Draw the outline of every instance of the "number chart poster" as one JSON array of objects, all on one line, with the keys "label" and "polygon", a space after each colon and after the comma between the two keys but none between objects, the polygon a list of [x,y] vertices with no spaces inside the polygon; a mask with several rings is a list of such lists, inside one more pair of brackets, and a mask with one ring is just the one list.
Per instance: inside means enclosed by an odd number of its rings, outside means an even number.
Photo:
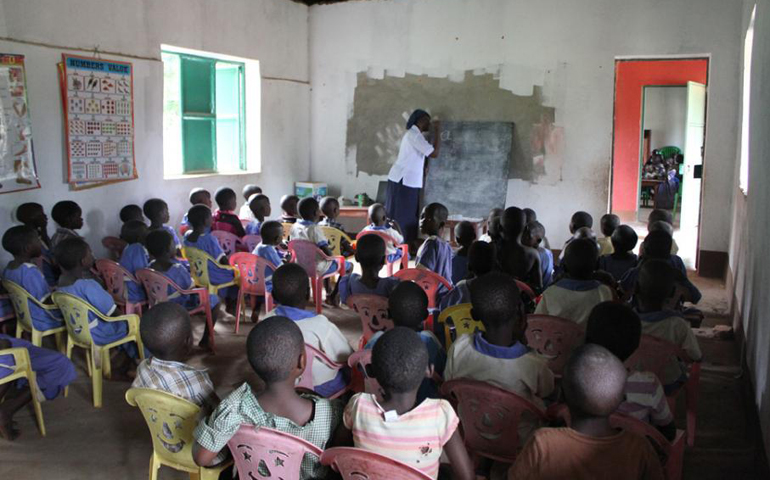
[{"label": "number chart poster", "polygon": [[134,153],[133,78],[133,68],[131,63],[113,61],[63,54],[63,78],[62,86],[65,117],[66,145],[68,156],[68,182],[81,187],[90,184],[133,179],[137,178]]},{"label": "number chart poster", "polygon": [[33,154],[32,135],[32,129],[28,106],[25,63],[23,55],[5,54],[0,53],[0,193],[7,193],[17,191],[40,188]]}]

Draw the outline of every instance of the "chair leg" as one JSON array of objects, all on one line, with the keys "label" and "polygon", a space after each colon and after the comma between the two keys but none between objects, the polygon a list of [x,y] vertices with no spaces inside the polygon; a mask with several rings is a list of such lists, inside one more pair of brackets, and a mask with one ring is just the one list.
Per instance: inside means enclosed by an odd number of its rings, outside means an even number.
[{"label": "chair leg", "polygon": [[46,437],[46,432],[42,410],[40,402],[38,398],[38,388],[36,380],[36,375],[30,370],[30,374],[28,381],[31,393],[33,405],[41,436]]},{"label": "chair leg", "polygon": [[150,465],[149,480],[157,480],[158,472],[158,470],[160,466],[155,460],[155,454],[153,453],[150,458]]},{"label": "chair leg", "polygon": [[21,323],[18,319],[17,321],[16,328],[16,338],[22,338],[23,330]]},{"label": "chair leg", "polygon": [[92,366],[93,366],[92,360],[92,356],[89,348],[86,351],[86,359],[88,371],[89,376],[92,377],[93,375],[93,370]]},{"label": "chair leg", "polygon": [[62,354],[65,350],[64,337],[65,333],[63,332],[59,332],[55,334],[55,338],[57,349]]},{"label": "chair leg", "polygon": [[102,387],[103,383],[102,374],[103,376],[102,368],[98,368],[95,364],[91,366],[93,375],[92,376],[93,400],[95,408],[101,408],[102,404]]},{"label": "chair leg", "polygon": [[100,353],[102,357],[102,369],[104,378],[111,379],[111,366],[109,349],[105,348],[102,348]]},{"label": "chair leg", "polygon": [[240,290],[238,294],[236,309],[236,316],[235,333],[238,334],[239,332],[239,323],[242,312],[242,307],[245,311],[244,299],[244,295],[243,290]]},{"label": "chair leg", "polygon": [[[207,320],[207,326],[209,333],[208,339],[210,348],[212,353],[215,353],[215,335],[213,321],[210,309],[207,309],[206,322]],[[214,295],[218,295],[216,291],[213,292],[209,291],[209,298]]]},{"label": "chair leg", "polygon": [[388,276],[391,277],[393,276],[394,264],[394,262],[387,262],[387,264]]},{"label": "chair leg", "polygon": [[321,315],[322,311],[323,280],[321,278],[317,278],[314,283],[313,293],[315,302],[316,313]]},{"label": "chair leg", "polygon": [[31,334],[31,342],[34,346],[41,347],[42,347],[42,335],[40,331],[34,330],[33,330]]}]

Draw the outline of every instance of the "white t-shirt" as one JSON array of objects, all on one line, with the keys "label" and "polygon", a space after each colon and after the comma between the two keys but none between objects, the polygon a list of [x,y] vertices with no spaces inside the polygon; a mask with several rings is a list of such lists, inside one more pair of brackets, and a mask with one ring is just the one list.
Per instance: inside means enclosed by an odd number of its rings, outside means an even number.
[{"label": "white t-shirt", "polygon": [[585,325],[592,310],[596,305],[605,301],[613,300],[612,290],[605,285],[593,280],[581,280],[563,279],[546,289],[535,311],[536,314],[551,315],[571,320],[581,325]]},{"label": "white t-shirt", "polygon": [[434,148],[425,138],[420,130],[417,126],[412,126],[403,137],[401,143],[397,160],[390,170],[388,179],[396,183],[403,180],[403,185],[412,188],[422,188],[423,184],[423,173],[425,157],[433,153]]}]

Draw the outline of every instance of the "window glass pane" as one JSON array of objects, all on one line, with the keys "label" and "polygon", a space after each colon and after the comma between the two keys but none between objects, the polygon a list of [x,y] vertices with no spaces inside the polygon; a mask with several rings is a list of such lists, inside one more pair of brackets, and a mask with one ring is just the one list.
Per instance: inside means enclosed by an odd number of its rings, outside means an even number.
[{"label": "window glass pane", "polygon": [[182,155],[181,100],[180,56],[175,54],[162,52],[162,56],[164,72],[163,122],[164,174],[169,175],[176,175],[183,172]]},{"label": "window glass pane", "polygon": [[216,125],[218,170],[223,172],[240,170],[243,161],[241,103],[241,65],[223,62],[217,62],[216,67]]}]

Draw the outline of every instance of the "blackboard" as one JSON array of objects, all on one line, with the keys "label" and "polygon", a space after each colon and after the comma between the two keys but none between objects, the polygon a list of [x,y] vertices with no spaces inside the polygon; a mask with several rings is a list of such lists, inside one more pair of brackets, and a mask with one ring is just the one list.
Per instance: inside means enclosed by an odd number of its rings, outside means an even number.
[{"label": "blackboard", "polygon": [[513,139],[513,123],[503,122],[463,122],[441,121],[441,141],[438,159],[430,159],[424,189],[424,205],[435,202],[441,203],[447,207],[450,215],[460,215],[471,218],[486,218],[491,208],[503,208],[506,201],[509,168]]}]

